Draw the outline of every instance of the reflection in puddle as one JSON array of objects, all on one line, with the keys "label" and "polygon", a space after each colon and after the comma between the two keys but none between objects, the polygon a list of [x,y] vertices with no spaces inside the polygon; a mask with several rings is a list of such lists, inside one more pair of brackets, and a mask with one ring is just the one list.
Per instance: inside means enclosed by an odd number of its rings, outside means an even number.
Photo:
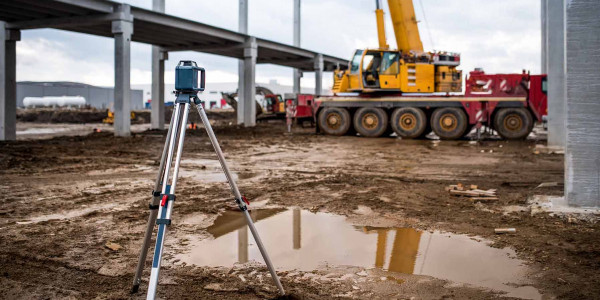
[{"label": "reflection in puddle", "polygon": [[[531,286],[524,286],[527,269],[520,260],[515,259],[513,250],[492,248],[467,236],[436,232],[423,232],[408,228],[378,228],[354,226],[346,222],[345,217],[326,213],[313,213],[303,210],[266,209],[254,210],[250,213],[276,267],[281,270],[298,270],[309,271],[325,265],[344,265],[383,269],[389,271],[430,276],[455,282],[468,284],[507,292],[508,296],[528,298],[541,298],[539,292]],[[217,218],[207,230],[215,239],[194,240],[194,236],[187,237],[192,241],[190,246],[193,251],[176,255],[175,258],[187,263],[205,266],[230,266],[237,262],[243,263],[253,259],[262,263],[262,258],[246,225],[242,213],[228,211]]]}]

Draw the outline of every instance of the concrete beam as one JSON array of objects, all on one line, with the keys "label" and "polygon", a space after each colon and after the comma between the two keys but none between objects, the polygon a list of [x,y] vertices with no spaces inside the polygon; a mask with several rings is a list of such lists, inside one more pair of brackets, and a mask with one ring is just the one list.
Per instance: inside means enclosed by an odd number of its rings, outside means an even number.
[{"label": "concrete beam", "polygon": [[[114,131],[116,136],[130,136],[130,123],[131,101],[130,70],[130,60],[131,52],[130,47],[131,41],[131,37],[133,33],[133,23],[125,20],[112,21],[112,33],[114,34],[115,46],[115,53],[114,57],[115,67],[114,111]],[[118,7],[118,10],[126,14],[130,14],[130,5],[123,4]]]},{"label": "concrete beam", "polygon": [[[240,59],[238,62],[238,95],[237,118],[237,124],[245,124],[245,119],[244,104],[241,100],[245,90],[244,84],[245,82],[245,74],[244,72],[245,68],[244,59]],[[243,34],[248,34],[248,0],[239,0],[238,23],[238,31]],[[244,42],[244,48],[246,45]]]},{"label": "concrete beam", "polygon": [[238,94],[238,115],[241,111],[243,114],[243,123],[245,127],[252,127],[256,125],[256,107],[255,103],[256,99],[255,94],[256,93],[255,86],[255,73],[257,53],[257,48],[256,39],[253,37],[249,37],[246,43],[246,46],[244,50],[243,73],[243,89]]},{"label": "concrete beam", "polygon": [[[294,0],[293,15],[293,45],[296,47],[300,47],[301,43],[301,0]],[[298,69],[293,69],[293,93],[301,93],[301,82],[302,72]]]},{"label": "concrete beam", "polygon": [[323,55],[318,53],[315,57],[314,61],[315,79],[315,95],[320,96],[318,95],[322,95],[322,79],[324,64],[323,59]]},{"label": "concrete beam", "polygon": [[[152,70],[151,107],[151,128],[162,130],[164,129],[165,117],[164,92],[164,62],[168,57],[168,53],[161,50],[161,48],[157,46],[152,46],[151,65]],[[165,0],[153,0],[153,10],[159,12],[165,12]]]},{"label": "concrete beam", "polygon": [[0,141],[11,140],[16,140],[16,91],[17,87],[16,82],[16,42],[20,40],[20,31],[7,29],[5,22],[0,21]]},{"label": "concrete beam", "polygon": [[83,26],[87,26],[101,24],[106,24],[114,20],[126,20],[133,22],[133,15],[125,15],[122,13],[111,13],[109,14],[104,14],[68,17],[50,18],[21,21],[8,23],[6,28],[17,29],[27,29],[50,28],[75,28]]},{"label": "concrete beam", "polygon": [[566,124],[565,126],[566,102],[565,63],[565,43],[564,0],[553,0],[547,2],[546,13],[547,11],[547,18],[546,22],[547,28],[547,57],[548,91],[548,146],[564,148],[566,141]]},{"label": "concrete beam", "polygon": [[565,194],[568,205],[576,207],[600,207],[600,103],[598,96],[600,92],[600,44],[600,17],[600,7],[597,0],[567,0],[566,5],[566,55],[567,118],[566,120],[567,128],[565,156]]}]

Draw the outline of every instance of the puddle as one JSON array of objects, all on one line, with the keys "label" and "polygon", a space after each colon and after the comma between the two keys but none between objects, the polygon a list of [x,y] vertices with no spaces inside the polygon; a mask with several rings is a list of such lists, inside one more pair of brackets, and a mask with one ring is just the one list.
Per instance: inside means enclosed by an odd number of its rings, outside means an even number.
[{"label": "puddle", "polygon": [[31,218],[26,221],[21,221],[15,222],[20,225],[33,224],[46,221],[54,220],[58,220],[69,219],[79,217],[95,211],[114,207],[117,205],[113,203],[101,205],[90,207],[84,208],[71,210],[60,213],[51,214],[43,215]]},{"label": "puddle", "polygon": [[[475,240],[468,236],[437,232],[423,232],[408,228],[378,228],[355,226],[347,222],[345,217],[326,213],[314,213],[298,209],[255,209],[250,213],[276,267],[280,270],[295,270],[309,271],[328,265],[365,267],[409,274],[426,275],[441,279],[507,292],[508,296],[524,298],[541,299],[541,294],[534,288],[528,285],[525,279],[528,269],[520,260],[516,259],[514,250],[490,248],[485,242]],[[216,219],[207,230],[214,238],[199,240],[192,235],[185,237],[191,242],[185,247],[188,251],[175,255],[175,258],[185,263],[205,266],[231,266],[236,263],[244,263],[250,260],[264,262],[240,212],[227,211]]]},{"label": "puddle", "polygon": [[45,134],[52,134],[57,133],[64,132],[68,130],[68,128],[26,128],[28,129],[17,131],[16,134],[19,135],[26,135]]},{"label": "puddle", "polygon": [[[190,178],[198,181],[210,183],[221,182],[227,182],[226,176],[225,176],[217,159],[182,159],[180,165],[179,173],[181,177]],[[238,175],[232,171],[233,180],[238,180]],[[231,163],[228,161],[229,168],[232,169]]]}]

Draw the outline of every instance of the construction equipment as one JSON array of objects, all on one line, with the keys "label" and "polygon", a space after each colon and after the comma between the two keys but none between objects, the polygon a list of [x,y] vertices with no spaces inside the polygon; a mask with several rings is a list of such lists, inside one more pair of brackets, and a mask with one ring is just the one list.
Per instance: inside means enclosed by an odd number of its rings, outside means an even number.
[{"label": "construction equipment", "polygon": [[[112,112],[109,108],[107,111],[107,117],[102,120],[103,123],[108,124],[113,124],[114,122],[114,112]],[[136,116],[134,112],[130,112],[130,120],[135,120]]]},{"label": "construction equipment", "polygon": [[[155,299],[164,247],[164,242],[168,227],[171,223],[171,215],[175,198],[175,193],[188,117],[189,109],[192,104],[196,107],[232,191],[236,203],[245,216],[248,225],[265,262],[280,293],[284,296],[284,290],[250,216],[247,209],[248,201],[241,194],[230,172],[221,149],[197,93],[204,90],[205,71],[192,61],[181,61],[176,68],[175,77],[176,100],[160,163],[159,171],[152,194],[152,202],[149,206],[150,214],[132,288],[134,294],[138,290],[154,226],[156,224],[158,228],[152,266],[147,294],[147,299]],[[173,157],[176,151],[172,177],[170,173]]]},{"label": "construction equipment", "polygon": [[[392,133],[405,139],[422,138],[432,131],[442,139],[450,140],[460,138],[470,133],[473,127],[493,129],[506,139],[522,139],[529,135],[536,121],[541,122],[543,115],[547,114],[546,75],[514,74],[486,74],[480,69],[471,72],[466,80],[466,93],[462,95],[455,93],[462,91],[462,72],[456,68],[460,63],[460,55],[446,52],[424,52],[418,30],[412,0],[388,0],[396,38],[399,50],[390,50],[386,40],[380,1],[376,1],[377,7],[376,13],[379,43],[378,49],[357,50],[346,71],[336,70],[334,74],[333,96],[319,97],[316,101],[317,131],[332,135],[357,134],[367,137],[387,136]],[[354,92],[351,97],[346,92]]]},{"label": "construction equipment", "polygon": [[460,54],[444,52],[424,52],[418,29],[412,0],[388,0],[389,8],[398,48],[397,50],[390,49],[387,43],[384,22],[384,15],[381,5],[381,0],[376,0],[376,15],[379,47],[374,49],[360,49],[356,51],[347,70],[335,70],[334,77],[333,93],[355,92],[362,93],[393,93],[397,94],[410,93],[461,92],[462,82],[462,72],[456,68],[460,63]]}]

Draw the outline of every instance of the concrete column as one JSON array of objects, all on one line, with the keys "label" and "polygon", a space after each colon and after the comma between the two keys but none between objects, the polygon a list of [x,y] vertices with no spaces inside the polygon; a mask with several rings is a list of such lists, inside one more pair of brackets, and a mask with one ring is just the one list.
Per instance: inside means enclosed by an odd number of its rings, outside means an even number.
[{"label": "concrete column", "polygon": [[564,0],[553,0],[547,2],[547,53],[548,95],[548,146],[564,148],[566,141],[566,129],[565,124],[566,104],[565,81],[565,43]]},{"label": "concrete column", "polygon": [[0,21],[0,53],[0,141],[11,140],[16,140],[16,91],[17,87],[16,82],[16,42],[20,40],[20,30],[7,30],[5,22]]},{"label": "concrete column", "polygon": [[[293,20],[294,24],[293,31],[293,45],[297,47],[301,47],[301,0],[294,0],[293,15]],[[301,82],[302,72],[298,69],[293,69],[293,93],[301,93]]]},{"label": "concrete column", "polygon": [[568,205],[578,207],[600,207],[600,103],[599,99],[600,91],[600,41],[600,7],[597,0],[567,0],[566,5],[566,54],[567,126],[565,160],[565,194]]},{"label": "concrete column", "polygon": [[[152,46],[152,56],[151,60],[152,70],[151,109],[151,129],[164,129],[165,118],[164,97],[164,62],[168,57],[166,52],[162,51],[159,46]],[[159,12],[165,12],[165,0],[153,0],[153,10]]]},{"label": "concrete column", "polygon": [[[238,62],[238,96],[237,119],[237,124],[244,124],[244,112],[242,108],[241,98],[244,88],[244,77],[245,79],[244,70],[244,60],[240,59]],[[238,30],[240,33],[247,34],[248,32],[248,0],[239,0],[239,13]]]},{"label": "concrete column", "polygon": [[315,75],[315,95],[318,95],[317,96],[322,94],[322,78],[324,66],[323,58],[322,54],[317,54],[315,57],[314,63]]},{"label": "concrete column", "polygon": [[548,14],[547,12],[548,0],[541,0],[541,73],[546,75],[547,71],[547,66],[548,62],[547,57],[548,37],[547,26]]},{"label": "concrete column", "polygon": [[[112,31],[115,41],[115,78],[114,101],[114,130],[116,136],[130,136],[130,123],[131,101],[130,72],[130,52],[131,37],[133,33],[133,23],[130,18],[112,21]],[[131,16],[130,11],[130,5],[123,4],[118,6],[118,12],[122,12],[124,16]]]},{"label": "concrete column", "polygon": [[243,76],[243,92],[238,94],[238,115],[241,110],[243,113],[243,123],[245,127],[251,127],[256,125],[255,84],[255,73],[257,54],[257,45],[255,37],[249,37],[246,42],[244,47]]}]

